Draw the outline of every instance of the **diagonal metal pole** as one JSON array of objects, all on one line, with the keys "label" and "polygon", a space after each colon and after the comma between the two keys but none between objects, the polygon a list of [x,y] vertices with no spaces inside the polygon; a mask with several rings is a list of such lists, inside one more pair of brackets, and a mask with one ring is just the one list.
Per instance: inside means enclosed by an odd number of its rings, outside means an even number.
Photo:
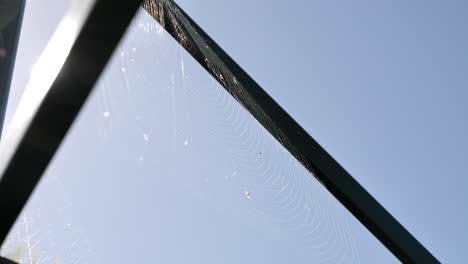
[{"label": "diagonal metal pole", "polygon": [[[7,28],[1,28],[3,36],[2,37],[4,41],[4,47],[7,53],[0,63],[0,137],[2,133],[3,126],[11,83],[19,40],[23,18],[26,0],[9,0],[15,4],[11,5],[10,10],[4,10],[7,12],[12,12],[15,14],[15,18],[5,26]],[[0,15],[6,15],[5,13]]]},{"label": "diagonal metal pole", "polygon": [[307,169],[370,231],[398,258],[405,263],[439,263],[437,259],[426,249],[340,165],[290,116],[232,59],[172,0],[144,0],[143,7],[238,101]]},{"label": "diagonal metal pole", "polygon": [[[0,181],[0,244],[4,241],[7,235],[69,129],[95,84],[141,3],[139,0],[129,0],[117,2],[113,0],[96,0],[86,20],[73,44],[62,68],[45,95],[17,144],[3,144],[0,154],[0,162],[8,161],[2,169]],[[74,21],[74,16],[68,22]],[[54,50],[58,54],[61,50]]]}]

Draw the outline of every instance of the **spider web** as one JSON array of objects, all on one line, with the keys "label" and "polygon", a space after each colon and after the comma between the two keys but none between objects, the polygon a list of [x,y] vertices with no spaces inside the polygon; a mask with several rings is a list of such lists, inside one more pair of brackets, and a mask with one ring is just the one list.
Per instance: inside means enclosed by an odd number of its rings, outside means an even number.
[{"label": "spider web", "polygon": [[104,262],[116,263],[143,262],[150,259],[156,262],[233,263],[243,262],[296,263],[361,263],[360,255],[350,223],[354,219],[246,110],[211,77],[146,12],[141,11],[132,23],[126,36],[107,67],[90,99],[45,175],[43,180],[15,226],[2,250],[2,254],[23,263],[100,263]]}]

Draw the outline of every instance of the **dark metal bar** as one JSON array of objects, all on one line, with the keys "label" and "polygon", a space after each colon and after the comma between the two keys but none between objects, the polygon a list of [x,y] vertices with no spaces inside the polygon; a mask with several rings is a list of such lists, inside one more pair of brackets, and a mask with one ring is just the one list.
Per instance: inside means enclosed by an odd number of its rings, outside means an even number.
[{"label": "dark metal bar", "polygon": [[20,143],[14,151],[12,156],[0,179],[0,242],[3,242],[11,228],[51,160],[99,77],[141,3],[139,0],[116,1],[112,0],[97,0],[79,33],[65,62],[58,76],[53,83],[28,127]]},{"label": "dark metal bar", "polygon": [[405,263],[439,263],[437,259],[427,250],[343,168],[290,116],[243,70],[179,7],[171,0],[145,0],[143,6],[223,87],[233,96],[293,155],[371,232],[398,258]]},{"label": "dark metal bar", "polygon": [[0,264],[15,264],[17,263],[13,261],[2,257],[0,257]]},{"label": "dark metal bar", "polygon": [[13,8],[17,10],[8,10],[12,12],[16,12],[16,16],[14,20],[4,29],[2,29],[4,42],[7,53],[6,58],[3,58],[3,60],[0,64],[0,137],[2,133],[3,126],[11,83],[14,68],[21,29],[26,1],[24,0],[9,0],[15,2],[17,6]]}]

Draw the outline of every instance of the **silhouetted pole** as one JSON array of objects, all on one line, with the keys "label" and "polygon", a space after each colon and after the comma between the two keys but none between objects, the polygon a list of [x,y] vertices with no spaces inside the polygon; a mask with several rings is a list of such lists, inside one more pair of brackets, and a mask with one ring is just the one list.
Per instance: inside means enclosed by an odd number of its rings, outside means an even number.
[{"label": "silhouetted pole", "polygon": [[20,33],[23,17],[25,4],[25,0],[0,0],[0,137],[3,127],[6,109],[15,61]]}]

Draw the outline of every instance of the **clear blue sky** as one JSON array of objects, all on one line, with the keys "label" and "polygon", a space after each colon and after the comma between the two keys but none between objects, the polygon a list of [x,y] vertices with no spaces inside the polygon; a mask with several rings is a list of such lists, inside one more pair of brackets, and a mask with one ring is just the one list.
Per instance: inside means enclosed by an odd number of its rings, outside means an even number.
[{"label": "clear blue sky", "polygon": [[[32,241],[43,263],[51,263],[55,255],[65,263],[127,263],[133,260],[172,263],[194,262],[255,263],[396,263],[395,259],[305,171],[183,51],[142,12],[120,48],[82,115],[17,228],[11,247],[19,241]],[[370,192],[443,263],[461,263],[465,256],[468,216],[465,204],[467,148],[468,79],[467,20],[468,3],[464,1],[292,1],[277,3],[261,0],[220,1],[206,0],[201,2],[177,1],[221,46]],[[63,1],[49,0],[50,4],[29,0],[12,94],[12,102],[6,116],[8,121],[28,79],[30,67],[43,49],[66,7]]]}]

